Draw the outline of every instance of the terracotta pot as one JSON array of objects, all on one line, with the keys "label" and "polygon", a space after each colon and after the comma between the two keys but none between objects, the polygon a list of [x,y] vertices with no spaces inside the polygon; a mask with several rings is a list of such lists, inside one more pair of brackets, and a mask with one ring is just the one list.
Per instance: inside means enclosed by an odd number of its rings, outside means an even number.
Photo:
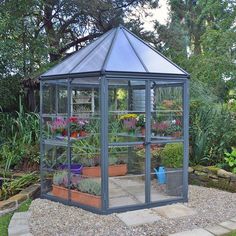
[{"label": "terracotta pot", "polygon": [[[92,195],[92,194],[85,193],[75,190],[71,190],[71,201],[83,204],[84,205],[90,206],[98,208],[101,208],[101,196]],[[63,199],[68,199],[68,189],[60,186],[54,185],[53,184],[53,188],[52,193],[53,195]]]},{"label": "terracotta pot", "polygon": [[87,136],[87,132],[82,130],[80,131],[79,132],[79,136],[82,137],[86,137]]},{"label": "terracotta pot", "polygon": [[53,186],[52,191],[52,193],[53,195],[63,199],[66,199],[67,201],[68,197],[68,189],[60,186],[55,185],[51,185]]},{"label": "terracotta pot", "polygon": [[145,127],[142,127],[141,129],[141,133],[144,137],[145,135]]},{"label": "terracotta pot", "polygon": [[178,131],[174,132],[172,136],[176,138],[178,138],[182,136],[182,132],[181,131]]},{"label": "terracotta pot", "polygon": [[77,131],[73,131],[70,136],[70,137],[75,138],[79,137],[78,136],[78,132]]},{"label": "terracotta pot", "polygon": [[[126,175],[128,170],[127,168],[127,164],[121,164],[117,165],[110,165],[108,170],[109,172],[109,176],[122,176]],[[83,175],[91,177],[100,177],[101,175],[101,170],[100,166],[96,166],[94,167],[83,167],[82,172]]]}]

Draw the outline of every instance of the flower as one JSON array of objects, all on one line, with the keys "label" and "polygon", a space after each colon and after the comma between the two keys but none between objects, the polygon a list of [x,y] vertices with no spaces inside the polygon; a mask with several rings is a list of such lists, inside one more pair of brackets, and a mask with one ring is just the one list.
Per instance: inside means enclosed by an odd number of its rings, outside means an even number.
[{"label": "flower", "polygon": [[137,117],[137,115],[135,114],[127,114],[120,116],[120,120],[131,119],[136,119]]},{"label": "flower", "polygon": [[64,119],[65,118],[59,117],[58,117],[50,124],[51,128],[51,131],[54,133],[61,133],[65,130],[67,123]]}]

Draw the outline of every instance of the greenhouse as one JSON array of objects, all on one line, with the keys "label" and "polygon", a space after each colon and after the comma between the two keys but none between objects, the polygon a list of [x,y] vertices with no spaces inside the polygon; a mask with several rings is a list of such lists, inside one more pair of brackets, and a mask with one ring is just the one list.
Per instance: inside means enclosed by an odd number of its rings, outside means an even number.
[{"label": "greenhouse", "polygon": [[153,207],[178,202],[188,201],[188,163],[189,141],[188,127],[189,119],[189,74],[162,55],[149,45],[124,27],[120,26],[109,31],[87,46],[72,55],[42,75],[40,81],[41,153],[41,197],[71,205],[75,205],[87,210],[101,214]]}]

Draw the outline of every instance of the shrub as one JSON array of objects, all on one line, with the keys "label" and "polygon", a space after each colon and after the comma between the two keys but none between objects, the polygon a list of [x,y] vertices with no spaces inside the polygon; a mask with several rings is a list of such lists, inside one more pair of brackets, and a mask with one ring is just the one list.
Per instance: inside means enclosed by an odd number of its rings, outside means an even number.
[{"label": "shrub", "polygon": [[162,164],[166,167],[173,168],[180,168],[183,164],[183,144],[181,143],[175,143],[171,144],[166,144],[164,148],[163,149],[160,154],[161,154],[161,160]]}]

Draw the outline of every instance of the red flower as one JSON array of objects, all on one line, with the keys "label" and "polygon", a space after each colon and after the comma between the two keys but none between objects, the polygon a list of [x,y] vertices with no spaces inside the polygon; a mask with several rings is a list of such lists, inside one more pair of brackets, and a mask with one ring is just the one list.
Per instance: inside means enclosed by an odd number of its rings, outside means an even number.
[{"label": "red flower", "polygon": [[77,123],[78,122],[78,118],[76,117],[71,117],[70,116],[69,121],[73,123]]}]

